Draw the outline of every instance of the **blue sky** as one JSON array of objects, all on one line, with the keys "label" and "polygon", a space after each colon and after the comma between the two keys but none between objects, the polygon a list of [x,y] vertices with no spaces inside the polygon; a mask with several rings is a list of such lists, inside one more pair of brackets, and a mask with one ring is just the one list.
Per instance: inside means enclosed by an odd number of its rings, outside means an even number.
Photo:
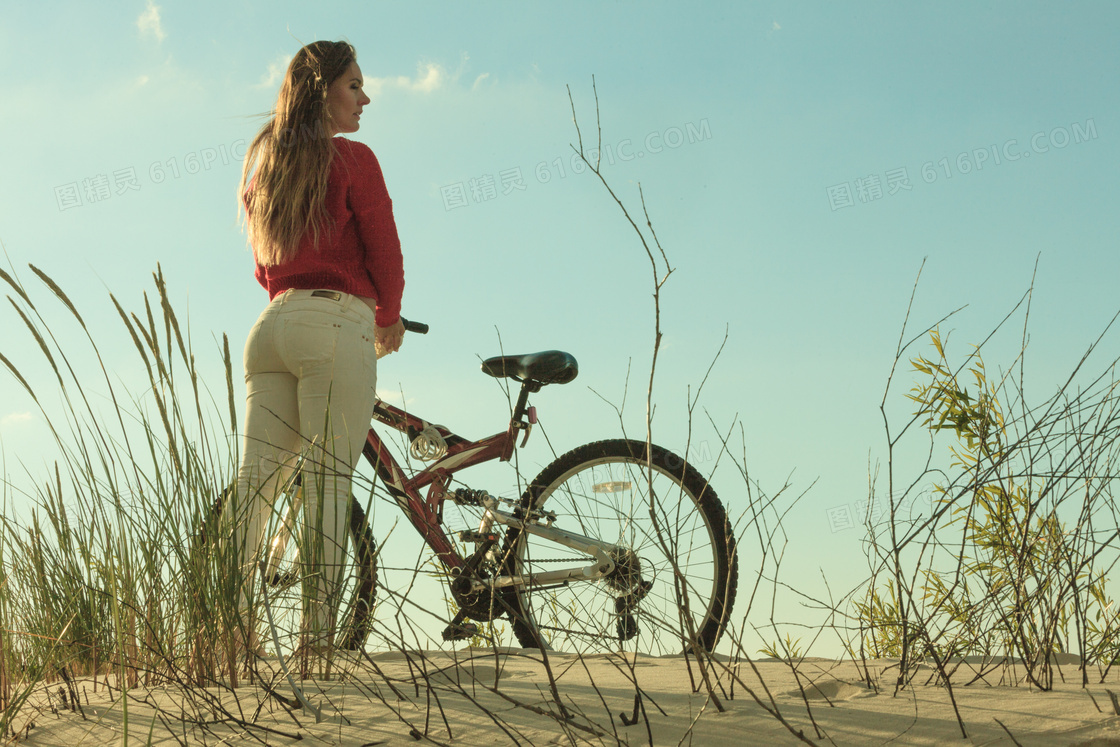
[{"label": "blue sky", "polygon": [[[625,426],[640,434],[652,332],[650,269],[634,233],[597,180],[573,170],[570,86],[586,142],[594,138],[593,75],[598,86],[603,142],[615,157],[603,172],[636,216],[638,183],[674,271],[662,294],[664,340],[655,391],[655,441],[684,449],[687,390],[701,380],[726,331],[729,339],[700,400],[720,428],[742,422],[751,477],[768,489],[810,490],[786,519],[791,545],[783,570],[791,583],[819,589],[819,568],[835,574],[837,588],[859,579],[862,530],[838,528],[837,518],[867,498],[869,466],[885,457],[880,401],[915,277],[926,261],[910,323],[918,329],[965,305],[946,327],[959,350],[985,336],[1025,292],[1038,258],[1028,363],[1039,395],[1050,392],[1119,308],[1116,189],[1120,8],[1113,3],[635,3],[359,3],[167,2],[6,2],[0,16],[0,234],[13,267],[30,282],[29,261],[53,276],[78,304],[121,380],[138,388],[144,374],[107,298],[109,290],[135,310],[159,262],[217,389],[222,385],[213,340],[226,331],[237,349],[264,302],[236,216],[237,157],[275,99],[279,72],[303,42],[344,38],[355,44],[372,99],[356,137],[378,153],[394,203],[406,264],[405,315],[430,322],[433,330],[381,364],[378,385],[388,398],[403,390],[414,409],[473,438],[501,429],[504,401],[494,383],[477,372],[479,358],[505,351],[568,350],[581,361],[578,380],[534,399],[557,450],[618,433],[618,417],[594,392],[618,401],[632,366]],[[11,481],[44,471],[52,452],[41,418],[10,377],[0,377],[0,436]],[[0,351],[30,372],[37,370],[35,344],[8,310],[0,324]],[[743,507],[742,484],[725,463],[712,482],[732,512]],[[992,348],[989,369],[1009,362],[1020,327]],[[719,444],[703,416],[692,439],[715,453]],[[548,461],[547,447],[538,437],[523,456],[529,466]],[[888,406],[905,415],[906,372]],[[1118,353],[1114,336],[1105,339],[1100,365]]]}]

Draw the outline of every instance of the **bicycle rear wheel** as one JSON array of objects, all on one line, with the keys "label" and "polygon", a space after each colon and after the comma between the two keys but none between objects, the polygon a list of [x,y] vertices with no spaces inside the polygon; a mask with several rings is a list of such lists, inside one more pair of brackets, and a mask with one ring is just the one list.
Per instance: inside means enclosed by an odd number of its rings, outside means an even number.
[{"label": "bicycle rear wheel", "polygon": [[[288,654],[298,646],[303,604],[302,569],[294,533],[297,528],[298,498],[299,489],[297,485],[291,493],[282,497],[274,508],[278,519],[276,529],[266,537],[265,571],[263,575],[267,588],[256,596],[262,604],[267,594],[268,606],[282,647]],[[341,573],[342,585],[335,640],[337,647],[348,650],[360,650],[364,644],[372,624],[378,574],[375,540],[363,507],[351,496],[349,521],[350,533],[344,568]],[[218,527],[229,493],[228,488],[215,500],[210,516],[199,533],[202,540],[215,541],[218,532],[210,533],[209,527]],[[261,610],[256,619],[268,622],[268,616]],[[271,644],[272,638],[270,631],[265,637]]]},{"label": "bicycle rear wheel", "polygon": [[[512,627],[522,646],[591,653],[631,649],[650,654],[679,653],[696,649],[713,650],[726,625],[735,597],[738,572],[734,538],[724,509],[706,480],[679,456],[654,444],[648,454],[644,441],[610,440],[583,445],[553,461],[530,485],[520,501],[523,509],[542,509],[556,514],[555,526],[611,545],[615,569],[603,578],[541,587],[520,587],[509,593]],[[591,565],[595,559],[564,545],[518,530],[507,531],[506,556],[511,575],[525,578],[551,570]]]}]

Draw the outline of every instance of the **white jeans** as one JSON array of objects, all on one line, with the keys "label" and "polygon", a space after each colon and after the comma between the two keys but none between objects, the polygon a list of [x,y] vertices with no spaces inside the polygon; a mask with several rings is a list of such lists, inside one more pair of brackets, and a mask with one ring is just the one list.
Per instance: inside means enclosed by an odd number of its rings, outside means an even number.
[{"label": "white jeans", "polygon": [[347,545],[351,478],[366,439],[375,399],[376,362],[374,313],[360,298],[332,291],[290,290],[276,297],[264,310],[247,338],[244,357],[247,397],[243,452],[233,503],[236,539],[250,579],[256,576],[256,564],[278,490],[283,488],[300,456],[305,457],[302,472],[303,500],[300,553],[304,578],[316,580],[311,588],[304,587],[310,606],[304,621],[306,632],[319,639],[331,636],[336,622],[342,567]]}]

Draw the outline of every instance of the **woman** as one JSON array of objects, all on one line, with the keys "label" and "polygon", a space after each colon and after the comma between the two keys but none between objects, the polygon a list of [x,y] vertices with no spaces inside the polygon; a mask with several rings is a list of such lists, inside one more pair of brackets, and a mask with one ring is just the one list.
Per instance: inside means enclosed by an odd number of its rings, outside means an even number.
[{"label": "woman", "polygon": [[[247,152],[240,188],[258,280],[269,292],[270,302],[247,337],[244,360],[247,392],[243,455],[233,503],[238,545],[247,575],[241,608],[252,609],[251,579],[277,490],[285,485],[298,458],[303,455],[304,522],[301,534],[305,584],[304,645],[308,651],[329,651],[338,610],[339,579],[347,544],[350,482],[367,433],[375,397],[376,359],[400,348],[404,331],[399,312],[404,282],[401,253],[391,204],[377,160],[369,147],[335,135],[357,132],[362,109],[368,102],[354,48],[344,42],[319,41],[301,48],[291,61],[269,122],[258,132]],[[247,618],[249,636],[255,635],[252,615]]]}]

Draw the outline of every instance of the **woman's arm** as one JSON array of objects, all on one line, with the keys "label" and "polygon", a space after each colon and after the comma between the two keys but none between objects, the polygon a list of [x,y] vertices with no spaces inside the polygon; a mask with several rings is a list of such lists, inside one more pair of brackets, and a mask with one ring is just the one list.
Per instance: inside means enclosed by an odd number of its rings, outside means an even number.
[{"label": "woman's arm", "polygon": [[[357,168],[351,176],[349,201],[356,219],[359,235],[365,249],[365,266],[377,292],[377,327],[388,329],[398,325],[404,285],[403,259],[390,199],[378,161],[372,151],[365,145],[346,140]],[[396,338],[395,350],[403,333],[403,326]]]}]

